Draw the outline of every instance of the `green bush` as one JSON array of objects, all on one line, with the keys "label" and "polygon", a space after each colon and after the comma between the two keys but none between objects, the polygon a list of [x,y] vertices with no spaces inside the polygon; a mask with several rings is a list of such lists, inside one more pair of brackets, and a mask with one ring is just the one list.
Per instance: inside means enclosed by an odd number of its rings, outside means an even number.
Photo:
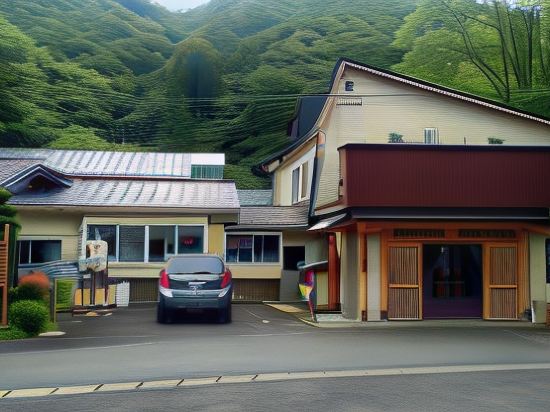
[{"label": "green bush", "polygon": [[22,300],[12,304],[9,308],[9,316],[10,324],[13,328],[18,329],[31,335],[36,335],[47,328],[48,320],[48,311],[46,307],[43,303],[33,300]]},{"label": "green bush", "polygon": [[11,289],[10,288],[9,295],[9,302],[13,303],[24,300],[39,301],[47,304],[46,298],[48,297],[44,293],[44,289],[39,285],[32,283],[27,283]]},{"label": "green bush", "polygon": [[66,310],[71,308],[73,303],[73,288],[76,281],[69,279],[61,279],[57,281],[57,289],[56,310]]},{"label": "green bush", "polygon": [[28,337],[28,334],[16,328],[12,327],[5,329],[0,329],[0,341],[3,340],[11,340],[24,339]]}]

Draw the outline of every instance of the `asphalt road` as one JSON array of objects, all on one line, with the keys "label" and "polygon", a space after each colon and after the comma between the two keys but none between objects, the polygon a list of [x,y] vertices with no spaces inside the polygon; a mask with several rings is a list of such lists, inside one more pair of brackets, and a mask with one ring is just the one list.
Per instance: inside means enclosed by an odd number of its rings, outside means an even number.
[{"label": "asphalt road", "polygon": [[162,379],[174,379],[235,374],[376,368],[450,365],[532,363],[550,362],[550,330],[543,328],[515,327],[508,324],[501,327],[433,327],[419,326],[412,323],[410,327],[361,329],[319,329],[304,324],[291,316],[262,305],[234,305],[233,322],[227,325],[219,325],[211,321],[192,316],[177,324],[160,325],[155,322],[155,314],[152,305],[117,310],[112,316],[95,318],[64,318],[58,324],[68,334],[60,338],[43,338],[13,342],[0,342],[0,389],[9,389],[91,384]]},{"label": "asphalt road", "polygon": [[241,411],[284,410],[311,411],[470,411],[548,411],[550,403],[550,370],[528,371],[468,373],[457,373],[449,374],[347,378],[220,385],[216,386],[110,393],[95,393],[87,395],[24,399],[0,399],[0,409],[13,412],[49,410],[78,411],[157,411],[161,410]]}]

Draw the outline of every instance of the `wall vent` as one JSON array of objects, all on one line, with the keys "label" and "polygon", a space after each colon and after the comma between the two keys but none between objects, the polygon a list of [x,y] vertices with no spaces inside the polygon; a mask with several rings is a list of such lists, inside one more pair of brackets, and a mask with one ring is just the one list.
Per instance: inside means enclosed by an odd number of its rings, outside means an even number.
[{"label": "wall vent", "polygon": [[394,229],[394,237],[403,239],[406,238],[445,238],[445,230],[441,229]]},{"label": "wall vent", "polygon": [[486,229],[459,229],[459,237],[464,238],[516,238],[516,233],[514,230]]},{"label": "wall vent", "polygon": [[337,100],[337,106],[362,106],[363,102],[362,103],[362,98],[350,97],[342,97]]}]

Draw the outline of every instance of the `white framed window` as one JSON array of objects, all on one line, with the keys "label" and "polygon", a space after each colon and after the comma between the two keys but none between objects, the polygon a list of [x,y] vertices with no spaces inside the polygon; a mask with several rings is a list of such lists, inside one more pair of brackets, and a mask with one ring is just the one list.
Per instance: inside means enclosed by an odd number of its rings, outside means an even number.
[{"label": "white framed window", "polygon": [[225,260],[229,263],[256,263],[279,264],[281,261],[281,233],[232,233],[226,234],[225,245]]},{"label": "white framed window", "polygon": [[305,200],[309,197],[309,162],[304,162],[299,166],[292,171],[292,204]]},{"label": "white framed window", "polygon": [[185,225],[161,225],[87,224],[86,240],[105,240],[108,245],[109,260],[117,262],[165,262],[170,257],[176,254],[199,253],[207,253],[207,230],[206,225],[195,224]]}]

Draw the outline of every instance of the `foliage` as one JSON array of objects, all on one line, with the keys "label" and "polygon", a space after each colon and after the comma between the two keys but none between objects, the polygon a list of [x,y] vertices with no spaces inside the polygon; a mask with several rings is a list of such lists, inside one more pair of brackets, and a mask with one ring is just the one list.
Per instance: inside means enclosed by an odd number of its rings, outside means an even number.
[{"label": "foliage", "polygon": [[9,327],[4,329],[0,327],[0,341],[5,340],[13,340],[24,339],[28,337],[29,337],[29,335],[21,330],[17,328],[13,327]]},{"label": "foliage", "polygon": [[13,227],[18,229],[19,225],[16,218],[17,212],[14,206],[6,204],[11,197],[11,193],[7,190],[1,187],[0,188],[0,233],[3,237],[4,229],[4,225],[9,224],[15,226]]},{"label": "foliage", "polygon": [[395,132],[391,132],[388,136],[388,143],[403,143],[403,135]]},{"label": "foliage", "polygon": [[30,335],[35,335],[46,329],[48,322],[48,311],[44,304],[33,300],[22,300],[11,304],[9,308],[9,321],[11,326],[24,332]]},{"label": "foliage", "polygon": [[67,310],[71,308],[73,304],[73,289],[75,285],[75,281],[70,279],[60,279],[57,281],[56,304],[56,310]]},{"label": "foliage", "polygon": [[495,145],[503,144],[504,142],[504,140],[500,138],[493,137],[489,137],[488,140],[488,144],[497,144]]},{"label": "foliage", "polygon": [[19,279],[19,286],[30,285],[34,285],[43,290],[44,294],[48,293],[50,286],[50,281],[48,277],[45,273],[37,271],[24,276]]},{"label": "foliage", "polygon": [[9,301],[14,302],[24,300],[34,300],[39,301],[46,302],[47,295],[45,293],[43,288],[36,284],[28,283],[30,284],[21,285],[16,287],[9,290]]},{"label": "foliage", "polygon": [[542,12],[550,6],[550,0],[513,1],[509,0],[335,0],[215,0],[185,13],[172,13],[150,0],[14,0],[0,4],[0,146],[70,148],[74,149],[221,152],[227,153],[227,177],[235,178],[239,187],[266,187],[266,180],[249,175],[251,165],[289,144],[285,131],[296,106],[296,95],[325,93],[336,59],[344,57],[395,70],[433,82],[500,101],[525,110],[550,116],[550,65],[550,13]]}]

